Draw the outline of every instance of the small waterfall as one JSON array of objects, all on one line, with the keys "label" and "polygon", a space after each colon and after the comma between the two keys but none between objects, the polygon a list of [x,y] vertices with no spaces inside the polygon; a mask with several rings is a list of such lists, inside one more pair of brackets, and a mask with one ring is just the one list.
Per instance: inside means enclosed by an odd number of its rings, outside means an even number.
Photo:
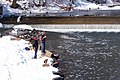
[{"label": "small waterfall", "polygon": [[120,29],[120,25],[118,24],[38,24],[36,25],[31,25],[32,27],[40,29]]},{"label": "small waterfall", "polygon": [[[55,31],[59,32],[74,31],[82,31],[82,32],[86,31],[90,32],[88,31],[94,31],[101,32],[105,31],[109,32],[113,31],[111,32],[120,32],[120,25],[118,24],[27,24],[29,25],[36,29],[41,30],[49,31],[53,31],[57,32]],[[14,27],[15,24],[4,24],[2,25],[6,28],[10,28]]]},{"label": "small waterfall", "polygon": [[118,24],[59,24],[61,25],[57,24],[52,25],[54,24],[41,24],[43,25],[37,24],[39,25],[31,25],[33,28],[41,30],[52,31],[56,31],[60,32],[63,31],[61,32],[68,31],[99,31],[97,32],[102,31],[106,31],[111,32],[109,31],[117,32],[115,31],[120,32],[120,25]]}]

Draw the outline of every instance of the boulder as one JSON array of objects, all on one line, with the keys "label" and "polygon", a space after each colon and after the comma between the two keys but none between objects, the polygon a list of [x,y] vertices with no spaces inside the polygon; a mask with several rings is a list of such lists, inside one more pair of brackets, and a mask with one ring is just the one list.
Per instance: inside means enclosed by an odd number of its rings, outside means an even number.
[{"label": "boulder", "polygon": [[0,24],[0,28],[3,28],[3,26],[1,22]]}]

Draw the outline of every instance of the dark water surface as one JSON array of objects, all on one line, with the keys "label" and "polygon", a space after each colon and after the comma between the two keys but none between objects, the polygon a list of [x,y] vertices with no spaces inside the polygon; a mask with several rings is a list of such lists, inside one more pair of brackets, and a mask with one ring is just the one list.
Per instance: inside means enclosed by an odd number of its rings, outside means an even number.
[{"label": "dark water surface", "polygon": [[90,32],[92,33],[86,32],[78,32],[60,33],[56,33],[48,32],[47,35],[47,49],[52,50],[50,51],[58,50],[58,51],[60,55],[60,61],[59,59],[60,64],[59,69],[63,72],[65,76],[65,80],[120,80],[120,33],[109,32]]}]

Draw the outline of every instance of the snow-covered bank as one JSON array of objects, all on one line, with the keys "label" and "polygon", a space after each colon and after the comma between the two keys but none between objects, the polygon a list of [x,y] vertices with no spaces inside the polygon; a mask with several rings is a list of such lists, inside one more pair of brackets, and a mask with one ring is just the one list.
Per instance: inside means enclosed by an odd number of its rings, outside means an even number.
[{"label": "snow-covered bank", "polygon": [[[0,38],[0,80],[52,80],[54,78],[59,77],[59,75],[53,75],[53,73],[51,72],[56,71],[54,72],[58,71],[58,69],[51,66],[47,67],[42,67],[42,65],[44,61],[47,57],[44,57],[40,59],[32,59],[34,56],[34,51],[32,50],[26,51],[25,48],[26,47],[30,46],[27,41],[23,40],[22,39],[18,41],[19,40],[12,40],[10,39],[15,37],[9,36],[2,36],[4,37]],[[48,58],[50,63],[51,59],[49,58]]]},{"label": "snow-covered bank", "polygon": [[[64,13],[69,12],[76,10],[99,10],[97,11],[102,10],[120,10],[120,5],[119,7],[120,3],[119,2],[115,2],[111,0],[105,0],[107,1],[101,0],[100,1],[98,0],[99,4],[96,4],[95,1],[89,0],[90,1],[86,0],[74,0],[72,3],[68,0],[63,0],[59,1],[59,0],[58,1],[54,0],[55,1],[49,0],[47,2],[47,6],[40,6],[41,4],[41,2],[38,2],[41,0],[30,1],[32,0],[21,0],[17,1],[17,5],[18,3],[20,7],[15,9],[10,7],[11,6],[11,2],[7,1],[8,0],[5,0],[1,1],[1,4],[3,4],[3,15],[6,16],[20,16],[18,15],[22,16],[20,15],[26,16],[24,15],[29,16],[33,15],[32,16],[44,15],[42,14],[46,15],[53,13],[58,14],[63,13],[61,16],[65,15],[64,14]],[[72,7],[70,11],[66,9],[71,5],[72,5]],[[76,14],[79,15],[81,14]],[[51,14],[53,15],[55,14]]]}]

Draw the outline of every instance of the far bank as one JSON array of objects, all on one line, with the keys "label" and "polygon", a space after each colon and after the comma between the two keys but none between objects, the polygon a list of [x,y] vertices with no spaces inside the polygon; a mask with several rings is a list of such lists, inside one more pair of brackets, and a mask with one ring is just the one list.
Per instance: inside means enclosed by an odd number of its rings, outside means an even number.
[{"label": "far bank", "polygon": [[43,16],[45,17],[41,16],[43,17],[39,16],[33,17],[27,16],[24,16],[20,17],[19,23],[17,20],[18,20],[18,17],[3,17],[0,21],[1,23],[6,24],[120,24],[120,16]]}]

